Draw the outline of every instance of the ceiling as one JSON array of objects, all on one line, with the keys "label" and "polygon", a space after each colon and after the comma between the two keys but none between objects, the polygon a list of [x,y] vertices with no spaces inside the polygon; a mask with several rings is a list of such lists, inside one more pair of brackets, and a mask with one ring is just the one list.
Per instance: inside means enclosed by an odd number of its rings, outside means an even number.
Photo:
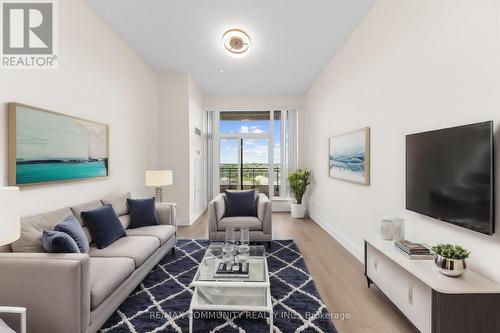
[{"label": "ceiling", "polygon": [[[205,95],[302,95],[307,91],[345,41],[372,7],[377,0],[148,0],[83,0],[96,14],[153,68],[159,72],[179,72],[191,75]],[[240,59],[232,58],[224,52],[221,40],[223,33],[232,28],[241,28],[249,34],[252,44],[247,56]]]}]

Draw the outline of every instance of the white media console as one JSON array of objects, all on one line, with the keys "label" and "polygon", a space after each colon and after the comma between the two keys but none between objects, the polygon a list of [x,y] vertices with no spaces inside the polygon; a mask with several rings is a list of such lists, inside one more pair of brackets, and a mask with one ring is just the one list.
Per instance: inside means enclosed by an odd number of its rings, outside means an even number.
[{"label": "white media console", "polygon": [[412,323],[422,333],[500,332],[500,285],[489,280],[469,270],[460,277],[448,277],[440,273],[432,260],[413,260],[408,258],[397,249],[392,241],[386,241],[374,238],[364,240],[365,274],[369,286],[374,283]]}]

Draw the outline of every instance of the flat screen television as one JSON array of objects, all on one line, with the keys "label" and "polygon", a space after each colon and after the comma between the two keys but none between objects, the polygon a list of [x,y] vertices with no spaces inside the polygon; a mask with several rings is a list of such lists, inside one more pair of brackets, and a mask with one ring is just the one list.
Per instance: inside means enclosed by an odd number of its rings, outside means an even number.
[{"label": "flat screen television", "polygon": [[446,222],[488,235],[493,235],[495,222],[494,213],[494,156],[493,121],[479,123],[413,134],[406,136],[406,209]]}]

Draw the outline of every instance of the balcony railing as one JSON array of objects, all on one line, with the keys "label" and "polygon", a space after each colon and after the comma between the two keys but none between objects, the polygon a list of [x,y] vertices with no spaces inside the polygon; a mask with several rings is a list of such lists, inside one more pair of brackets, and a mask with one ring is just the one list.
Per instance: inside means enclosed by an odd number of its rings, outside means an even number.
[{"label": "balcony railing", "polygon": [[[221,193],[228,189],[238,190],[239,189],[257,189],[261,192],[269,195],[269,169],[264,167],[243,167],[241,171],[243,177],[240,177],[240,171],[238,167],[224,167],[220,166],[220,191]],[[280,167],[274,167],[273,171],[274,179],[274,196],[280,196]]]}]

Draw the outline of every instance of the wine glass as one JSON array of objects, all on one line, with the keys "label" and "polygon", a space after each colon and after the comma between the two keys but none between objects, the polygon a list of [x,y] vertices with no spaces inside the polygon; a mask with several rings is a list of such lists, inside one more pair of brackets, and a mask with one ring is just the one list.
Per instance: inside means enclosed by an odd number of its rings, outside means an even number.
[{"label": "wine glass", "polygon": [[231,248],[232,252],[234,252],[235,242],[236,244],[235,233],[235,228],[233,227],[228,227],[226,228],[225,237],[225,246]]},{"label": "wine glass", "polygon": [[247,228],[241,228],[240,231],[240,244],[238,247],[238,253],[239,251],[238,260],[240,262],[245,262],[248,260],[250,247],[249,242],[250,244],[249,229]]},{"label": "wine glass", "polygon": [[235,254],[236,254],[235,243],[235,231],[234,227],[228,227],[226,228],[225,237],[225,242],[223,248],[223,259],[226,264],[226,266],[232,263],[233,263]]}]

